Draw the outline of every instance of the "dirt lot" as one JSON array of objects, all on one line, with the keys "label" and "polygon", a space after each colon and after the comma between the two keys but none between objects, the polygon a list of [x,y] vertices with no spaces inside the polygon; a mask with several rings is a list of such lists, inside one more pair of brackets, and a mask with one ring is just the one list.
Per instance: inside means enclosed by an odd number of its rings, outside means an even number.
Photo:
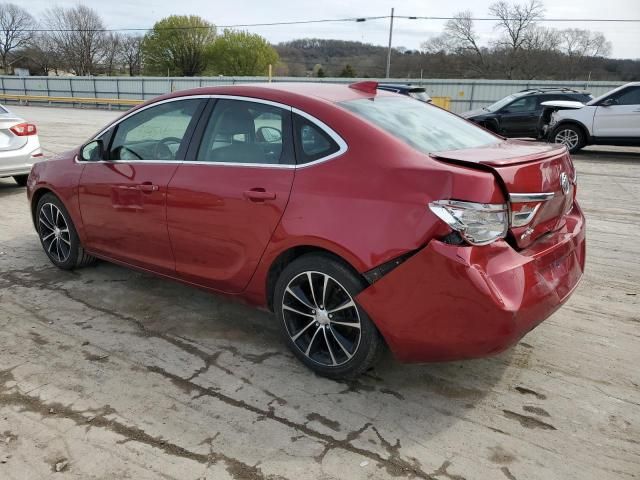
[{"label": "dirt lot", "polygon": [[[24,190],[8,179],[0,180],[0,479],[82,478],[269,479],[351,479],[406,477],[450,480],[493,479],[595,480],[640,478],[640,214],[640,149],[597,148],[575,156],[579,177],[579,196],[588,218],[588,268],[583,282],[568,304],[510,351],[495,358],[449,364],[401,365],[387,357],[375,371],[355,382],[340,383],[314,376],[286,351],[271,315],[227,302],[203,292],[106,263],[70,273],[57,270],[47,261],[31,224]],[[117,114],[97,111],[15,107],[16,113],[38,122],[43,147],[51,154],[79,142]]]}]

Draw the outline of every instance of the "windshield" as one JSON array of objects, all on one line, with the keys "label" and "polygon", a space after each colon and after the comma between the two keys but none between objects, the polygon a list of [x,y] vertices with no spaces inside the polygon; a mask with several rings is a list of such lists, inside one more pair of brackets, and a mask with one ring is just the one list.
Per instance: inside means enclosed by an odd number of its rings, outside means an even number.
[{"label": "windshield", "polygon": [[483,107],[487,110],[491,112],[494,112],[501,109],[503,107],[519,97],[518,95],[512,94],[492,104],[487,107]]},{"label": "windshield", "polygon": [[370,99],[361,99],[342,102],[341,106],[379,127],[413,147],[424,153],[480,147],[498,143],[501,139],[453,114],[439,108],[405,97],[378,97]]},{"label": "windshield", "polygon": [[589,101],[586,105],[595,105],[609,96],[622,89],[626,87],[626,85],[622,85],[622,86],[616,88]]}]

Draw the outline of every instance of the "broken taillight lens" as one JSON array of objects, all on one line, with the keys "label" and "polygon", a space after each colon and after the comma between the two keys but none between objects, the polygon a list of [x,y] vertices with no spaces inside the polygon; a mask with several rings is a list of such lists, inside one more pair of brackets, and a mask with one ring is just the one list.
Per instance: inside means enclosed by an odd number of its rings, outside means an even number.
[{"label": "broken taillight lens", "polygon": [[429,205],[430,210],[454,230],[460,233],[461,237],[468,243],[472,245],[486,245],[506,236],[509,224],[508,208],[506,204],[488,204],[451,200],[432,201]]}]

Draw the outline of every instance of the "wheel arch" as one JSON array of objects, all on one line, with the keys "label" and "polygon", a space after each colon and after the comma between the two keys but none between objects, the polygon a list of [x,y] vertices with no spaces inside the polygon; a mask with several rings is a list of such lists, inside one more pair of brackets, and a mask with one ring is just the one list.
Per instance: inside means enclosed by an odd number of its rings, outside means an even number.
[{"label": "wheel arch", "polygon": [[549,140],[553,140],[557,131],[563,126],[571,125],[579,128],[584,136],[585,141],[585,145],[591,144],[591,136],[587,127],[581,122],[577,120],[573,119],[562,119],[553,129],[552,134],[552,138]]},{"label": "wheel arch", "polygon": [[48,193],[55,195],[59,200],[60,197],[55,191],[47,187],[44,186],[39,188],[34,191],[31,197],[31,202],[30,206],[32,221],[34,228],[38,229],[38,226],[36,222],[36,211],[38,203],[42,197]]},{"label": "wheel arch", "polygon": [[279,253],[271,263],[267,272],[265,279],[266,285],[265,284],[266,304],[269,310],[273,312],[273,297],[275,290],[275,286],[280,275],[286,266],[298,258],[310,254],[315,254],[324,255],[337,261],[343,264],[366,283],[366,279],[351,262],[339,254],[326,248],[315,245],[308,244],[304,244],[290,247]]}]

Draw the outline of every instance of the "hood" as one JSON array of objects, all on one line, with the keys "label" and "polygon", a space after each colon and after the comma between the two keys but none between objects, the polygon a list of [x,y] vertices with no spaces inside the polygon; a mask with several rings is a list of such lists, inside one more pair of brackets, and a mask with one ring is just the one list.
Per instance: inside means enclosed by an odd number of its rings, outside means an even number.
[{"label": "hood", "polygon": [[548,101],[540,103],[544,107],[550,107],[554,108],[558,110],[563,109],[579,109],[584,107],[585,105],[584,103],[576,101],[557,100],[555,101]]},{"label": "hood", "polygon": [[545,143],[523,140],[508,140],[482,147],[458,150],[437,152],[430,155],[437,159],[476,163],[491,166],[502,166],[529,162],[534,159],[538,159],[552,156],[560,154],[566,148],[560,144]]}]

